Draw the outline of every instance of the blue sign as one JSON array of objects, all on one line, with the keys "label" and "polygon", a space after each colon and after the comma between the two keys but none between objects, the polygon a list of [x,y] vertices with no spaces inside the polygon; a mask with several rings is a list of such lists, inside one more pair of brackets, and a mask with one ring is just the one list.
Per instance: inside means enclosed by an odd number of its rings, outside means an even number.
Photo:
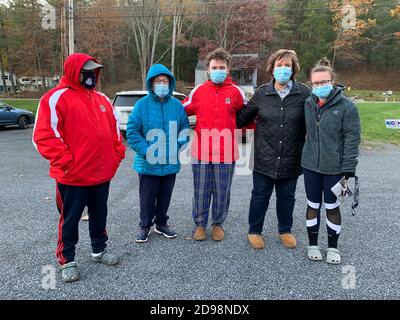
[{"label": "blue sign", "polygon": [[386,121],[385,119],[386,128],[393,129],[400,129],[400,119],[387,119]]}]

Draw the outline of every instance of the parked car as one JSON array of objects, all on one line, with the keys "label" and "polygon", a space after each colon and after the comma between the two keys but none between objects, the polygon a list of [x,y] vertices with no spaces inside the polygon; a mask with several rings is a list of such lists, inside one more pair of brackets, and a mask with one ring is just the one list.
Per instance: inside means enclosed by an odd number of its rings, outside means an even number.
[{"label": "parked car", "polygon": [[[149,91],[143,90],[141,91],[127,91],[117,92],[113,100],[113,104],[119,116],[120,120],[120,130],[122,135],[126,138],[126,129],[129,116],[132,111],[134,106],[137,101],[148,94]],[[174,97],[181,101],[185,99],[187,95],[177,92],[173,92]],[[189,119],[190,126],[194,128],[196,121],[196,117],[192,115]]]},{"label": "parked car", "polygon": [[22,129],[27,129],[30,124],[34,124],[35,120],[35,116],[33,112],[27,110],[21,109],[17,109],[0,100],[0,128],[11,125],[18,125]]}]

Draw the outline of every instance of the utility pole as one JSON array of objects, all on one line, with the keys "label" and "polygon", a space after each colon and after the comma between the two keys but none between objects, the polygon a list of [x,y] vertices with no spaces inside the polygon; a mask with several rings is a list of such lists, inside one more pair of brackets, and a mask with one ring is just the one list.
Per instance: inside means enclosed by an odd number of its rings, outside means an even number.
[{"label": "utility pole", "polygon": [[69,18],[69,41],[69,54],[73,54],[74,52],[74,7],[73,0],[69,0],[68,12],[69,12],[68,18]]},{"label": "utility pole", "polygon": [[177,14],[177,10],[175,7],[175,10],[173,18],[173,30],[172,39],[171,58],[171,70],[172,74],[174,74],[175,64],[175,55],[176,41],[177,21],[178,19]]},{"label": "utility pole", "polygon": [[64,61],[68,55],[67,31],[67,0],[63,0],[60,6],[60,14],[61,22],[60,20],[61,41],[61,45],[60,70],[63,70]]}]

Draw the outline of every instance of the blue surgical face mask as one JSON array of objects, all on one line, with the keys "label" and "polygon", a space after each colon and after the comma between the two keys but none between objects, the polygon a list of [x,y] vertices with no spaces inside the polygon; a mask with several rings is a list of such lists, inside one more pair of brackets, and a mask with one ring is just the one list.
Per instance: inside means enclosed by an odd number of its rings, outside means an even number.
[{"label": "blue surgical face mask", "polygon": [[327,98],[333,89],[333,87],[330,83],[329,85],[326,85],[315,87],[312,88],[312,93],[316,95],[319,99],[323,99]]},{"label": "blue surgical face mask", "polygon": [[82,86],[86,87],[85,88],[90,90],[91,89],[95,88],[96,84],[96,73],[93,71],[84,71],[83,73],[82,71],[83,79],[81,82]]},{"label": "blue surgical face mask", "polygon": [[290,67],[275,67],[274,72],[274,77],[276,81],[280,84],[286,84],[290,79],[292,75],[292,68]]},{"label": "blue surgical face mask", "polygon": [[211,70],[210,73],[210,78],[212,82],[216,84],[220,84],[224,82],[227,76],[227,70]]},{"label": "blue surgical face mask", "polygon": [[169,93],[169,86],[168,84],[164,84],[160,83],[161,84],[154,84],[154,92],[158,97],[162,99],[166,97]]}]

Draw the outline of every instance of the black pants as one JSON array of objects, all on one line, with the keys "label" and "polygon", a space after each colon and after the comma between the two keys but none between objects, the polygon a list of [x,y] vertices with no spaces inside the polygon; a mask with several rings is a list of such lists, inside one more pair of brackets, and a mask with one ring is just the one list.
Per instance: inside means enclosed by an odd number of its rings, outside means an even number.
[{"label": "black pants", "polygon": [[79,229],[79,222],[83,211],[86,205],[90,213],[89,228],[92,250],[93,253],[100,253],[104,251],[106,247],[106,242],[108,239],[106,229],[107,209],[110,181],[102,184],[94,186],[74,186],[57,183],[56,197],[57,207],[60,214],[60,218],[58,230],[58,244],[56,253],[58,260],[61,265],[74,261],[75,255],[75,248],[78,241]]},{"label": "black pants", "polygon": [[280,234],[289,233],[291,232],[293,221],[293,212],[295,204],[295,195],[298,177],[285,179],[275,180],[263,174],[257,172],[253,172],[253,187],[249,213],[249,234],[261,234],[263,229],[264,221],[270,198],[275,187],[276,195],[276,212],[278,220],[278,230]]},{"label": "black pants", "polygon": [[169,206],[175,182],[176,175],[175,174],[163,176],[159,176],[139,174],[139,185],[140,207],[140,227],[150,228],[154,223],[158,226],[165,226],[169,217],[168,217],[167,213]]}]

